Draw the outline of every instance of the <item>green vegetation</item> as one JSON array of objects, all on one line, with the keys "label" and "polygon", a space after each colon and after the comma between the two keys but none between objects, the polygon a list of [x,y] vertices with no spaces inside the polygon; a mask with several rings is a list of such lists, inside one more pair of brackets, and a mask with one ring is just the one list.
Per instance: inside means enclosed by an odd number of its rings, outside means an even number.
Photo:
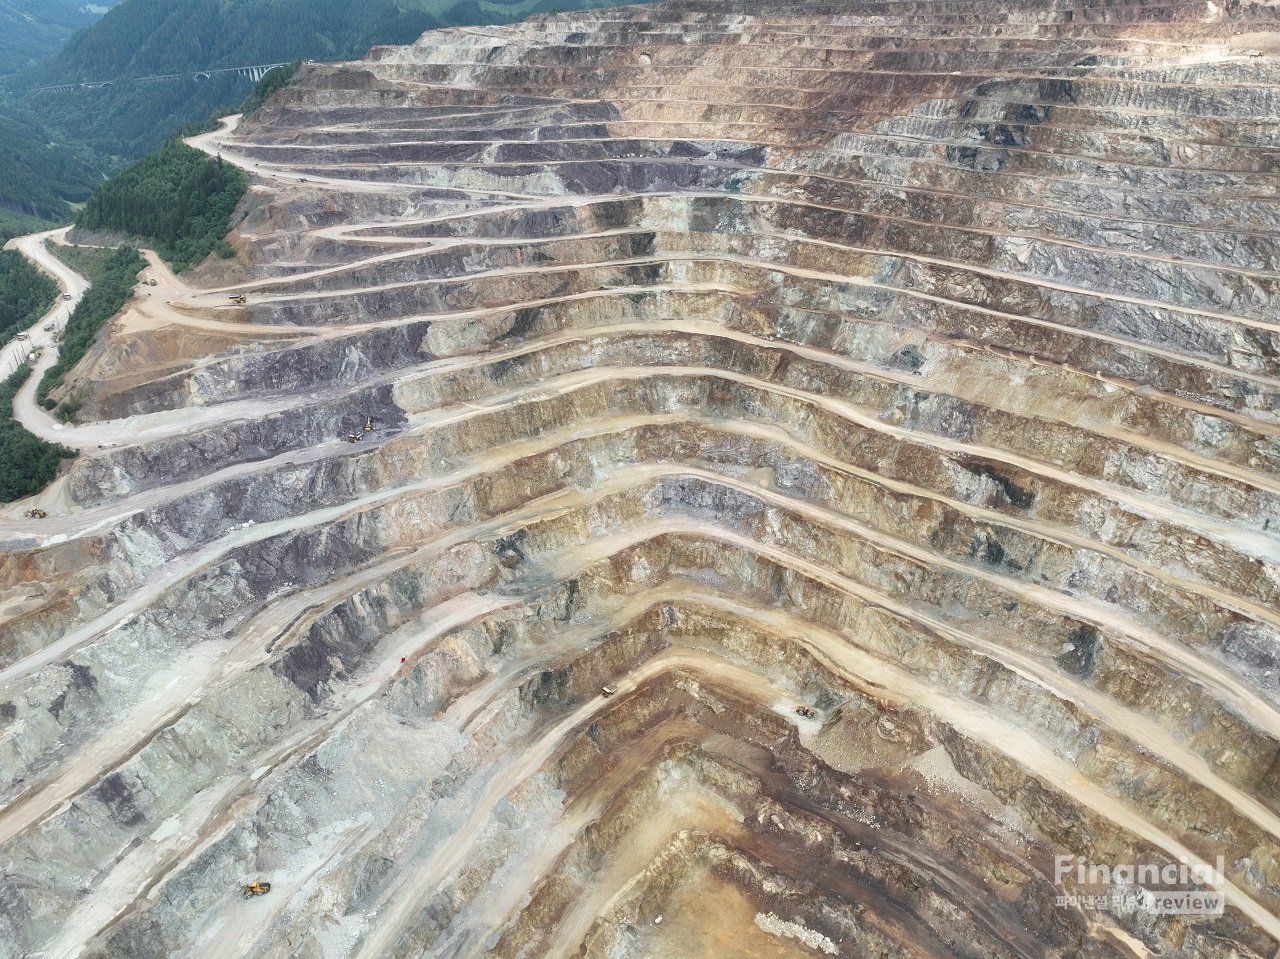
[{"label": "green vegetation", "polygon": [[91,284],[97,283],[107,268],[110,260],[116,249],[111,247],[98,247],[65,245],[46,240],[45,247],[49,252],[64,262],[82,276],[89,280]]},{"label": "green vegetation", "polygon": [[235,207],[247,189],[247,182],[238,168],[191,148],[175,137],[163,149],[139,161],[97,189],[77,218],[77,226],[89,230],[107,231],[148,239],[177,272],[185,269],[216,250],[225,256],[230,252],[223,240]]},{"label": "green vegetation", "polygon": [[105,258],[102,271],[75,309],[67,322],[60,347],[58,362],[46,372],[37,388],[37,400],[50,410],[57,404],[47,395],[62,384],[64,377],[88,352],[98,331],[107,320],[120,310],[131,294],[137,275],[147,264],[135,248],[122,247],[113,251]]},{"label": "green vegetation", "polygon": [[185,139],[209,133],[219,129],[222,125],[221,117],[234,113],[233,109],[228,109],[215,111],[203,121],[186,123],[177,134],[180,139]]},{"label": "green vegetation", "polygon": [[28,432],[13,416],[14,398],[31,373],[30,367],[23,365],[0,384],[0,501],[9,502],[37,493],[47,485],[56,475],[60,461],[77,455],[74,451],[58,444],[50,443]]},{"label": "green vegetation", "polygon": [[69,146],[63,136],[52,133],[21,104],[9,104],[0,100],[0,208],[43,221],[63,221],[69,219],[71,211],[67,201],[80,202],[86,199],[100,179],[83,156],[84,150]]},{"label": "green vegetation", "polygon": [[50,225],[47,221],[38,220],[23,214],[14,212],[0,207],[0,245],[12,238],[48,229]]},{"label": "green vegetation", "polygon": [[296,60],[286,66],[274,69],[263,76],[256,85],[241,107],[241,111],[245,118],[251,117],[269,96],[276,91],[285,87],[301,67],[301,60]]},{"label": "green vegetation", "polygon": [[54,304],[58,294],[58,288],[55,281],[40,271],[16,250],[0,250],[0,345],[7,343],[20,331],[32,325]]},{"label": "green vegetation", "polygon": [[[249,79],[233,73],[213,73],[195,80],[195,71],[307,59],[334,60],[358,58],[372,45],[410,43],[428,29],[457,25],[509,22],[554,8],[570,10],[607,5],[608,0],[122,0],[95,23],[71,36],[56,55],[5,79],[0,91],[0,207],[49,222],[65,222],[72,215],[67,203],[82,203],[101,180],[158,148],[178,130],[256,96]],[[74,0],[0,0],[0,74],[4,74],[5,7],[16,6],[24,23],[49,19],[44,12],[70,5]],[[36,94],[38,87],[112,80],[113,86]],[[179,74],[175,79],[135,82],[134,77]],[[263,80],[278,84],[275,70]],[[92,19],[82,8],[74,15]]]},{"label": "green vegetation", "polygon": [[112,6],[118,0],[97,0],[92,4],[87,4],[82,0],[3,0],[0,4],[0,75],[12,73],[34,64],[54,54],[74,31],[86,27],[98,19],[105,8]]},{"label": "green vegetation", "polygon": [[[426,30],[455,25],[510,22],[553,6],[571,9],[603,5],[601,0],[370,0],[123,0],[91,27],[72,36],[56,56],[15,78],[13,88],[29,109],[38,110],[51,132],[49,139],[84,144],[102,161],[96,167],[110,174],[124,161],[152,152],[185,123],[198,122],[219,108],[240,103],[253,90],[250,79],[233,74],[212,74],[206,79],[194,80],[193,71],[310,59],[326,61],[360,58],[371,45],[412,43]],[[116,80],[114,86],[52,94],[26,94],[37,87],[102,80]],[[127,78],[178,73],[180,78],[136,84]]]}]

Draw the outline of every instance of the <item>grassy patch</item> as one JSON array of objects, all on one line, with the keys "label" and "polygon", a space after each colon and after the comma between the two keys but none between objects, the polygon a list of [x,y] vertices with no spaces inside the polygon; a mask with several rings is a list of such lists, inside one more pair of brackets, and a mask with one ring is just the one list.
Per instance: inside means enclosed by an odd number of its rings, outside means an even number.
[{"label": "grassy patch", "polygon": [[46,249],[92,283],[96,283],[105,272],[107,261],[116,252],[115,248],[65,245],[46,240]]},{"label": "grassy patch", "polygon": [[39,492],[55,477],[61,460],[77,456],[76,452],[58,444],[50,443],[28,432],[13,416],[14,397],[31,373],[31,369],[23,365],[0,384],[0,482],[0,502],[10,502]]}]

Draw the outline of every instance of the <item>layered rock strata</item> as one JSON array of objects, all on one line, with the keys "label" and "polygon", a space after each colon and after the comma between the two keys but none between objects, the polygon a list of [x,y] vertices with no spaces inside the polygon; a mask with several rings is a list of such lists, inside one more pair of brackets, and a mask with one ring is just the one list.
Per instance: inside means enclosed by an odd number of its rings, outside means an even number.
[{"label": "layered rock strata", "polygon": [[[68,433],[110,441],[76,462],[47,521],[5,519],[0,638],[0,956],[405,958],[423,956],[1275,957],[1280,951],[1280,333],[1278,37],[1273,5],[1064,0],[1001,7],[964,0],[799,4],[691,0],[447,31],[343,65],[310,65],[249,122],[204,144],[256,178],[234,234],[236,268],[206,267],[197,292],[133,306],[77,375],[86,423]],[[1132,885],[1088,881],[1075,863],[1187,869],[1171,887],[1221,893],[1221,915],[1185,916],[1132,908]],[[239,885],[269,880],[271,893],[245,902]]]}]

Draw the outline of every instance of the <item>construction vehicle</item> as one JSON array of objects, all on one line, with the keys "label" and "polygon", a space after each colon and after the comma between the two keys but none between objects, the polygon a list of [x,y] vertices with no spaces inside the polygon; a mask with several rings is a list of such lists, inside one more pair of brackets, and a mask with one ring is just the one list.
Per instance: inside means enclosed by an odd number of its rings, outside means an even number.
[{"label": "construction vehicle", "polygon": [[255,881],[241,886],[241,890],[245,899],[250,899],[256,896],[264,895],[270,891],[272,885],[268,882]]},{"label": "construction vehicle", "polygon": [[802,705],[795,708],[795,712],[799,715],[805,718],[816,718],[817,712],[809,706]]},{"label": "construction vehicle", "polygon": [[244,304],[247,302],[247,298],[243,293],[238,295],[229,295],[229,299],[236,304]]},{"label": "construction vehicle", "polygon": [[69,293],[65,293],[61,296],[63,300],[71,300],[73,296]]},{"label": "construction vehicle", "polygon": [[24,517],[31,518],[47,518],[47,512],[38,508],[32,508],[24,512]]},{"label": "construction vehicle", "polygon": [[364,427],[364,432],[372,432],[373,428],[372,422],[371,417],[367,417],[366,423]]},{"label": "construction vehicle", "polygon": [[617,688],[616,684],[607,684],[601,688],[601,695],[606,698],[613,696],[617,692]]},{"label": "construction vehicle", "polygon": [[360,438],[359,434],[353,434],[347,434],[347,441],[350,443],[356,443]]},{"label": "construction vehicle", "polygon": [[148,280],[148,285],[153,287],[157,285],[157,280],[153,278]]},{"label": "construction vehicle", "polygon": [[54,330],[54,323],[50,323],[46,324],[41,328],[46,332]]}]

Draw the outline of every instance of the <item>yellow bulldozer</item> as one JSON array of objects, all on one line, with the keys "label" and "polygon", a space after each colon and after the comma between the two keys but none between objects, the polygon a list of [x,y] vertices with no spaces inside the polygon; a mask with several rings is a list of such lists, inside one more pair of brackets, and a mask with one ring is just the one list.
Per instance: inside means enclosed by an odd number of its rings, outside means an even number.
[{"label": "yellow bulldozer", "polygon": [[245,899],[250,899],[256,896],[264,895],[269,892],[272,885],[268,882],[253,881],[248,884],[241,886],[241,891]]}]

